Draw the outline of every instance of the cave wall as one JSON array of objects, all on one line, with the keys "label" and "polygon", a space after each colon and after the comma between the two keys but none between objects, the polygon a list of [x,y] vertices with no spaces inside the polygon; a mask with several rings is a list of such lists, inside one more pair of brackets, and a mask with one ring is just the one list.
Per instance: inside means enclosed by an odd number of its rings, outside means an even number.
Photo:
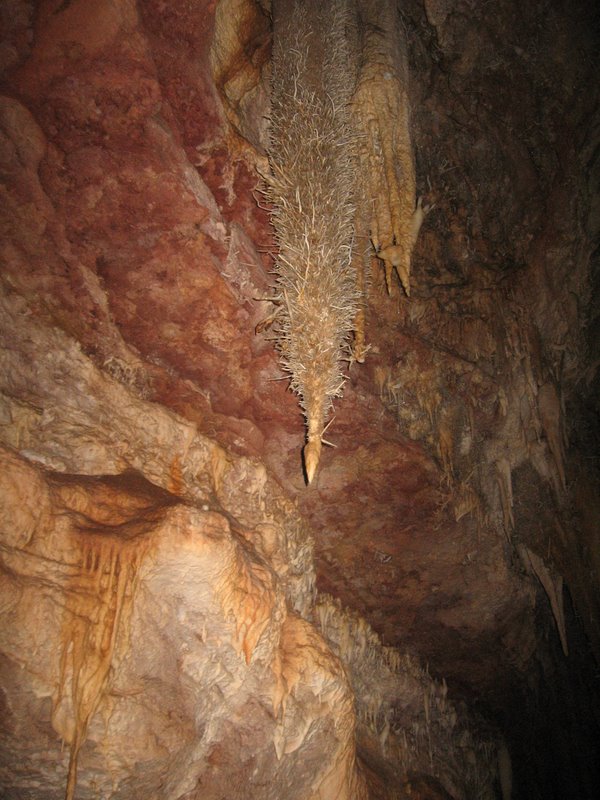
[{"label": "cave wall", "polygon": [[[600,655],[598,533],[598,133],[597,38],[592,3],[485,4],[407,0],[400,8],[409,51],[411,122],[418,192],[430,207],[415,248],[408,299],[397,282],[388,297],[381,264],[372,264],[365,330],[366,363],[351,365],[314,484],[305,487],[299,450],[304,424],[266,331],[254,333],[271,314],[274,241],[260,174],[266,172],[270,22],[267,7],[247,0],[211,2],[15,2],[2,6],[2,235],[3,351],[0,429],[8,463],[5,519],[3,689],[13,688],[2,776],[18,797],[46,778],[40,752],[62,766],[51,787],[58,797],[68,769],[69,747],[59,755],[59,735],[73,747],[72,707],[63,708],[75,674],[93,674],[101,691],[88,705],[79,781],[89,795],[114,780],[123,798],[145,785],[133,766],[154,732],[142,700],[122,698],[117,681],[130,674],[129,689],[150,680],[142,643],[170,663],[174,646],[192,650],[165,672],[178,676],[164,709],[179,719],[152,757],[155,781],[171,776],[167,796],[218,796],[239,752],[253,752],[238,780],[256,774],[255,797],[271,779],[273,796],[333,796],[330,781],[346,796],[386,791],[383,774],[398,793],[440,791],[414,777],[412,790],[400,754],[426,751],[429,693],[441,709],[447,699],[416,666],[411,692],[422,703],[411,718],[394,656],[380,656],[382,695],[368,702],[362,660],[367,651],[393,646],[446,679],[450,701],[463,701],[501,729],[513,757],[516,797],[593,797],[598,698],[594,677]],[[125,599],[108,653],[92,637],[91,656],[68,667],[50,654],[77,641],[60,620],[83,615],[77,607],[58,613],[55,600],[80,570],[85,587],[88,548],[102,553],[99,590]],[[234,572],[254,606],[224,604],[210,579],[201,599],[192,590],[195,578],[227,557],[246,566]],[[342,616],[322,627],[312,609],[316,591],[332,595],[372,626],[361,633]],[[415,756],[418,769],[459,797],[461,787],[440,752],[438,773]],[[29,592],[51,545],[64,566]],[[27,609],[56,632],[21,639]],[[134,719],[141,738],[125,748],[130,729],[115,731],[100,717]],[[18,670],[37,652],[47,653],[26,691]],[[219,601],[223,618],[199,645],[197,629]],[[148,626],[168,628],[147,638],[137,592],[148,594]],[[165,588],[152,572],[169,574],[174,596],[152,612]],[[312,785],[314,752],[325,747],[324,766]],[[32,745],[23,727],[30,715],[41,720]],[[174,752],[192,769],[177,783]],[[260,743],[242,720],[257,713]],[[536,741],[549,736],[552,770]],[[237,722],[205,732],[205,718]],[[176,595],[182,570],[189,572],[190,588]],[[116,553],[132,574],[115,577]],[[226,679],[209,674],[214,660],[224,667]],[[354,726],[364,767],[355,767]],[[208,684],[221,690],[217,712]],[[282,715],[277,692],[292,699]],[[308,660],[297,664],[294,641]]]}]

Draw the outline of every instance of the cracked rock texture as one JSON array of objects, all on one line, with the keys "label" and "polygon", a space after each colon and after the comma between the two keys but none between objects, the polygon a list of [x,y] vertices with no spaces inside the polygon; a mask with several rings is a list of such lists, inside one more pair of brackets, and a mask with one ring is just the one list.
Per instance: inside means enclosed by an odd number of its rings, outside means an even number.
[{"label": "cracked rock texture", "polygon": [[388,297],[381,265],[373,265],[366,314],[366,361],[350,368],[315,481],[305,487],[299,453],[304,423],[267,333],[254,332],[272,312],[273,237],[259,173],[265,173],[271,28],[268,4],[244,0],[210,2],[6,0],[0,10],[0,332],[0,520],[0,794],[14,799],[64,798],[70,769],[76,798],[499,798],[512,761],[513,798],[594,798],[600,784],[598,664],[600,660],[599,348],[598,29],[592,0],[483,3],[411,0],[398,4],[407,38],[417,191],[432,206],[415,247],[408,299],[397,283]]}]

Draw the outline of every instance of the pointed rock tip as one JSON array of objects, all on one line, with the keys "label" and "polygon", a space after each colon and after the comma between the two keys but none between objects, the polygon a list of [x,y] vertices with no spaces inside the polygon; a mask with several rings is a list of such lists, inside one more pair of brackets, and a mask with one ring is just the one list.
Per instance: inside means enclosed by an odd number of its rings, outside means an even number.
[{"label": "pointed rock tip", "polygon": [[317,470],[320,458],[321,444],[319,441],[310,441],[305,445],[303,453],[304,458],[304,462],[307,484],[311,483]]}]

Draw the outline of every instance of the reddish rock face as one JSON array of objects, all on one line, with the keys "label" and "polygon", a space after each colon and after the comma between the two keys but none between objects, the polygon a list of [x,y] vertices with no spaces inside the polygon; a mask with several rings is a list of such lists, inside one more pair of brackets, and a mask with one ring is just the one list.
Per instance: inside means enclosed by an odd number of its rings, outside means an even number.
[{"label": "reddish rock face", "polygon": [[[379,268],[373,267],[367,319],[367,363],[352,365],[329,431],[315,483],[306,488],[301,465],[303,419],[279,366],[268,331],[254,332],[271,313],[273,237],[262,194],[270,20],[258,3],[229,0],[218,3],[50,2],[4,4],[0,117],[2,176],[2,291],[33,324],[66,333],[98,367],[140,401],[180,415],[185,423],[223,448],[229,458],[255,458],[313,534],[317,586],[364,616],[386,642],[417,653],[459,695],[501,723],[512,750],[521,787],[546,786],[542,765],[521,772],[517,762],[545,726],[519,728],[519,715],[531,692],[550,706],[573,682],[573,663],[584,677],[573,691],[567,727],[575,726],[591,669],[586,644],[599,659],[597,445],[597,284],[592,257],[598,231],[594,120],[598,100],[590,3],[567,14],[553,2],[520,10],[517,27],[511,3],[460,11],[432,1],[403,4],[410,49],[411,95],[419,190],[432,206],[417,243],[408,300],[398,287],[388,298]],[[12,370],[4,374],[3,441],[27,457],[43,451],[46,465],[63,472],[121,472],[132,464],[165,489],[178,496],[191,472],[183,444],[172,460],[150,448],[135,460],[124,445],[132,418],[105,439],[73,437],[81,420],[49,421],[63,402],[50,391],[53,377],[17,380]],[[572,642],[570,662],[564,661],[547,592],[525,551],[543,558],[551,586],[568,587],[562,621]],[[281,560],[288,557],[254,523],[239,533]],[[444,796],[417,776],[406,796]],[[232,752],[214,747],[212,769],[232,762]],[[25,357],[34,360],[47,350],[41,335]],[[57,444],[67,427],[73,462]],[[119,510],[119,491],[97,504]],[[10,325],[4,332],[6,350],[17,352]],[[146,410],[142,426],[161,426]],[[241,489],[226,514],[238,514]]]}]

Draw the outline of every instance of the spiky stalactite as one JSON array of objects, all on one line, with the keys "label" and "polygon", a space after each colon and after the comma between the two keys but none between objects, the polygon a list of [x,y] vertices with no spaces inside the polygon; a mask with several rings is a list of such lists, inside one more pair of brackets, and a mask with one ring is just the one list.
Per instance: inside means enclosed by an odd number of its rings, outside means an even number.
[{"label": "spiky stalactite", "polygon": [[277,0],[273,4],[274,32],[269,193],[279,249],[276,265],[279,308],[274,331],[292,390],[298,394],[307,422],[307,442],[304,452],[305,473],[310,483],[319,462],[323,430],[335,396],[340,396],[344,382],[343,361],[364,361],[368,348],[365,335],[369,265],[375,255],[384,263],[388,292],[394,268],[406,292],[410,294],[410,262],[423,214],[420,203],[415,209],[415,170],[410,133],[407,46],[395,3],[390,0],[333,0],[329,2]]},{"label": "spiky stalactite", "polygon": [[344,382],[343,363],[350,355],[349,344],[357,308],[356,276],[351,256],[353,233],[354,136],[349,121],[349,102],[355,83],[353,28],[348,2],[342,0],[330,2],[282,0],[273,4],[274,28],[269,192],[279,250],[276,266],[280,311],[274,327],[285,370],[289,373],[291,389],[298,395],[307,421],[307,442],[304,452],[305,473],[310,483],[318,465],[324,427],[335,397],[340,396]]}]

